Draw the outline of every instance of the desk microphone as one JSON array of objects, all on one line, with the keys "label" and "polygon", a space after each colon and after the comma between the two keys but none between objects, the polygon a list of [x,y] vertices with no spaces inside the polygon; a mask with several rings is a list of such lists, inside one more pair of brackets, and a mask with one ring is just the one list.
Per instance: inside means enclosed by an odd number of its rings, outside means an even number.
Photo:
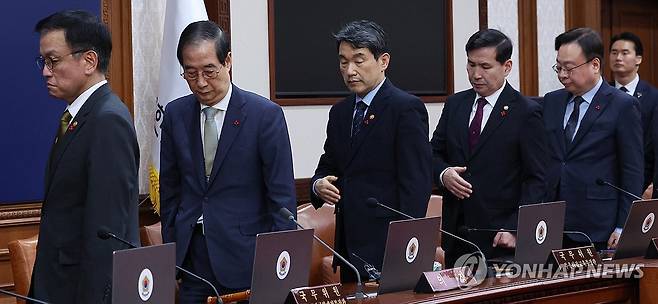
[{"label": "desk microphone", "polygon": [[600,178],[599,177],[596,181],[597,184],[600,185],[606,185],[611,187],[615,189],[620,192],[621,192],[634,199],[638,200],[642,200],[642,198],[630,192],[611,183],[607,181]]},{"label": "desk microphone", "polygon": [[[118,236],[111,232],[108,228],[104,227],[100,227],[97,232],[97,236],[101,239],[106,240],[112,238],[125,244],[131,248],[137,248],[139,247],[126,240]],[[217,296],[217,304],[223,304],[221,296],[214,285],[205,279],[177,265],[174,265],[177,269],[195,278],[200,281],[204,282],[206,284],[211,287]]]},{"label": "desk microphone", "polygon": [[[314,239],[331,252],[354,271],[356,275],[357,281],[355,297],[357,299],[365,299],[367,296],[363,292],[360,274],[356,267],[341,255],[314,234],[313,235]],[[298,223],[291,211],[284,207],[279,209],[278,213],[285,218],[295,223],[298,227],[302,229],[306,229]]]},{"label": "desk microphone", "polygon": [[[371,208],[381,207],[398,214],[408,219],[416,219],[416,218],[404,213],[389,206],[382,204],[375,198],[370,198],[366,199],[366,204]],[[486,264],[486,258],[482,250],[474,243],[456,235],[446,231],[440,228],[441,233],[449,236],[453,238],[461,241],[475,248],[477,253],[481,256],[485,266]]]},{"label": "desk microphone", "polygon": [[21,295],[13,292],[7,291],[3,289],[0,289],[0,293],[10,296],[26,301],[26,303],[32,303],[45,304],[49,304],[51,303],[43,301],[30,297]]},{"label": "desk microphone", "polygon": [[379,281],[379,280],[381,276],[381,272],[378,270],[371,264],[366,261],[355,253],[353,251],[352,255],[362,262],[364,264],[364,268],[369,275],[370,279],[372,280]]}]

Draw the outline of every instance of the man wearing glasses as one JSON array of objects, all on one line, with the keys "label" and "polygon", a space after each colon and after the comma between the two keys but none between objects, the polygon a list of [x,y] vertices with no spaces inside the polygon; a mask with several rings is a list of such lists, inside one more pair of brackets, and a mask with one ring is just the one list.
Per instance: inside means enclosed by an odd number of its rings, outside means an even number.
[{"label": "man wearing glasses", "polygon": [[[548,135],[549,160],[547,174],[549,200],[565,200],[567,205],[565,229],[585,232],[592,240],[598,250],[615,248],[630,207],[632,198],[606,185],[597,184],[598,179],[614,184],[636,195],[642,194],[643,170],[643,144],[641,120],[634,98],[609,85],[601,76],[603,48],[600,36],[590,28],[576,28],[561,34],[555,39],[556,63],[553,67],[565,88],[544,95],[544,119]],[[590,244],[586,239],[568,235],[564,238],[565,248]]]},{"label": "man wearing glasses", "polygon": [[[256,234],[266,232],[296,228],[288,220],[278,215],[277,211],[283,206],[295,213],[296,205],[291,150],[285,119],[281,108],[268,99],[243,90],[231,83],[230,72],[232,65],[229,37],[212,21],[200,21],[188,25],[181,34],[177,51],[178,59],[183,69],[182,77],[186,80],[193,94],[172,101],[166,108],[162,126],[160,165],[160,187],[162,234],[164,242],[176,242],[177,264],[210,281],[223,294],[236,292],[250,287]],[[210,286],[182,273],[179,303],[204,303],[207,296],[214,294]]]},{"label": "man wearing glasses", "polygon": [[35,29],[40,35],[40,55],[37,62],[51,96],[66,101],[67,106],[58,125],[45,174],[45,195],[42,209],[37,254],[32,276],[30,295],[35,298],[54,303],[111,303],[112,252],[128,247],[120,242],[100,240],[96,235],[100,227],[104,227],[118,236],[135,244],[139,243],[138,220],[138,183],[139,149],[130,112],[122,102],[111,90],[105,79],[111,52],[111,39],[108,29],[94,16],[84,11],[64,11],[52,15],[38,22]]}]

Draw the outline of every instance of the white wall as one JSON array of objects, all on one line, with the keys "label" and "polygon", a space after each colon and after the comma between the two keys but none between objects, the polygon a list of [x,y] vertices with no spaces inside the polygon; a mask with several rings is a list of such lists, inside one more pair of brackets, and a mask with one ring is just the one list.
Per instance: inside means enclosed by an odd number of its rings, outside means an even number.
[{"label": "white wall", "polygon": [[478,0],[458,0],[452,2],[453,10],[453,45],[454,89],[457,92],[471,88],[466,71],[467,59],[465,51],[465,46],[470,36],[479,30]]},{"label": "white wall", "polygon": [[554,49],[554,40],[556,36],[565,31],[565,22],[564,1],[546,0],[537,0],[537,32],[538,66],[538,73],[539,95],[542,96],[546,93],[563,87],[557,78],[556,74],[551,67],[555,64],[556,52]]},{"label": "white wall", "polygon": [[520,85],[520,71],[519,50],[518,11],[518,4],[517,0],[489,0],[487,9],[488,17],[488,28],[496,29],[507,35],[512,40],[513,48],[513,52],[511,58],[513,64],[513,68],[507,78],[510,85],[519,91]]}]

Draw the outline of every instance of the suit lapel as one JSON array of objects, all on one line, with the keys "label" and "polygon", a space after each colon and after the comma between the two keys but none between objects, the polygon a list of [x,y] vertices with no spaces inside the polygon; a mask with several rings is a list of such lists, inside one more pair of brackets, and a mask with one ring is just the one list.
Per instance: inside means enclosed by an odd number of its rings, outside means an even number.
[{"label": "suit lapel", "polygon": [[355,94],[351,94],[347,99],[337,106],[338,116],[338,122],[336,123],[339,141],[338,139],[337,141],[340,145],[336,151],[340,154],[340,159],[345,161],[340,164],[344,164],[343,171],[346,167],[351,159],[352,152],[351,137],[351,131],[354,107],[356,96]]},{"label": "suit lapel", "polygon": [[218,144],[208,185],[212,184],[231,146],[243,125],[246,122],[247,116],[243,108],[246,103],[238,87],[233,86],[232,93],[224,119]]},{"label": "suit lapel", "polygon": [[574,148],[582,139],[592,126],[598,117],[604,112],[606,107],[608,104],[608,97],[611,93],[612,88],[605,82],[603,82],[597,93],[596,93],[585,114],[581,121],[577,131],[571,144],[570,144],[567,153],[571,152]]},{"label": "suit lapel", "polygon": [[506,84],[490,114],[488,119],[476,145],[470,156],[472,158],[478,153],[480,149],[503,122],[508,112],[512,110],[512,101],[514,101],[513,89],[507,84]]},{"label": "suit lapel", "polygon": [[192,94],[192,99],[188,107],[183,119],[185,119],[184,123],[186,130],[186,134],[188,138],[188,142],[190,146],[190,150],[192,161],[195,167],[194,170],[196,172],[201,188],[206,188],[205,170],[202,139],[200,123],[201,125],[201,110],[199,101]]},{"label": "suit lapel", "polygon": [[52,177],[57,170],[58,165],[64,153],[70,144],[84,126],[90,113],[96,104],[105,96],[111,92],[108,84],[104,84],[95,91],[85,102],[69,125],[69,127],[62,138],[58,139],[52,148],[48,171],[46,194],[47,195]]},{"label": "suit lapel", "polygon": [[558,111],[558,115],[559,119],[555,120],[558,122],[558,127],[554,133],[555,136],[562,153],[562,155],[566,155],[567,149],[565,139],[564,117],[566,112],[566,107],[568,103],[572,96],[571,94],[564,90],[565,93],[563,98],[559,98],[560,105]]},{"label": "suit lapel", "polygon": [[[369,134],[376,126],[379,119],[388,105],[388,101],[387,100],[391,93],[390,90],[391,83],[387,78],[373,99],[365,114],[360,131],[352,140],[351,147],[346,167],[351,163],[360,148],[367,139]],[[352,119],[350,115],[350,127]]]},{"label": "suit lapel", "polygon": [[463,154],[463,159],[465,160],[469,159],[469,154],[470,154],[468,141],[469,133],[469,124],[470,114],[472,110],[475,99],[475,92],[471,89],[467,95],[466,99],[459,102],[457,106],[456,121],[458,135],[459,147]]}]

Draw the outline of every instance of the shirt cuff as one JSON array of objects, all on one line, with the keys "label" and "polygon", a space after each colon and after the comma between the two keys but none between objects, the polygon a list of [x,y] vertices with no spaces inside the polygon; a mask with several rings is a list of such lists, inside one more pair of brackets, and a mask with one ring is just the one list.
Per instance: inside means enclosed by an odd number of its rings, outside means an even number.
[{"label": "shirt cuff", "polygon": [[623,230],[623,228],[621,228],[617,227],[614,231],[614,233],[621,234]]},{"label": "shirt cuff", "polygon": [[442,186],[445,186],[443,180],[443,176],[448,169],[450,169],[450,167],[449,167],[445,169],[440,173],[440,182]]},{"label": "shirt cuff", "polygon": [[314,181],[312,185],[312,193],[316,196],[318,196],[318,192],[317,194],[315,187],[317,183],[317,181],[318,183],[320,179],[318,179]]}]

